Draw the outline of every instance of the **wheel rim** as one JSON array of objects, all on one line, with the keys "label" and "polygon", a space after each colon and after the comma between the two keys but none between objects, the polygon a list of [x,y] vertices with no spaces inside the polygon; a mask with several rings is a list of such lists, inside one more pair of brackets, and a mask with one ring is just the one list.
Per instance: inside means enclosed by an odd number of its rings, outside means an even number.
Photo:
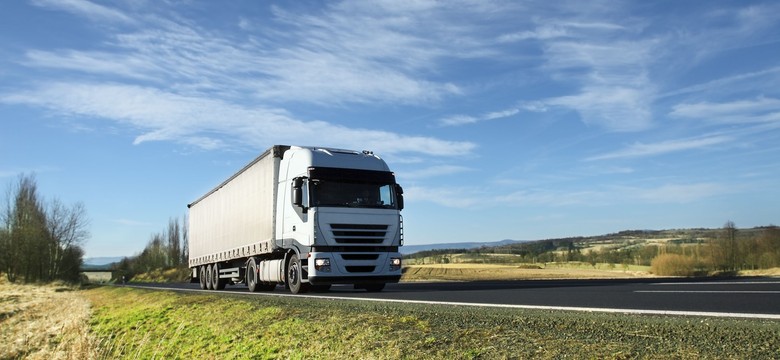
[{"label": "wheel rim", "polygon": [[209,265],[206,268],[206,286],[208,290],[213,290],[213,278],[212,267],[213,266]]},{"label": "wheel rim", "polygon": [[199,269],[199,274],[200,278],[199,280],[201,289],[205,289],[204,290],[207,288],[206,283],[206,279],[205,268],[204,266],[200,266]]},{"label": "wheel rim", "polygon": [[295,294],[307,292],[309,288],[309,284],[303,282],[302,277],[303,276],[300,257],[296,254],[291,257],[288,265],[287,278],[287,283],[291,292]]},{"label": "wheel rim", "polygon": [[212,285],[214,290],[220,290],[224,288],[224,283],[220,284],[219,271],[219,265],[215,263],[212,267]]},{"label": "wheel rim", "polygon": [[254,260],[255,259],[251,259],[247,268],[246,277],[247,286],[249,287],[250,291],[255,291],[257,287],[256,271],[256,264]]},{"label": "wheel rim", "polygon": [[297,288],[299,283],[300,283],[299,273],[298,262],[296,261],[292,263],[291,262],[288,276],[289,276],[291,287],[295,286]]}]

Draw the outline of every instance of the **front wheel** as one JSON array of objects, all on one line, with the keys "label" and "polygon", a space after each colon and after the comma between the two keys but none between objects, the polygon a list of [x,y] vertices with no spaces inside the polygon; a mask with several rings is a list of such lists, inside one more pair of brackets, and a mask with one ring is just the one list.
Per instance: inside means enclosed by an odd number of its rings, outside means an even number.
[{"label": "front wheel", "polygon": [[288,265],[287,278],[287,282],[288,286],[293,294],[304,293],[308,292],[309,287],[309,283],[302,283],[302,269],[301,262],[298,255],[294,254],[290,259]]}]

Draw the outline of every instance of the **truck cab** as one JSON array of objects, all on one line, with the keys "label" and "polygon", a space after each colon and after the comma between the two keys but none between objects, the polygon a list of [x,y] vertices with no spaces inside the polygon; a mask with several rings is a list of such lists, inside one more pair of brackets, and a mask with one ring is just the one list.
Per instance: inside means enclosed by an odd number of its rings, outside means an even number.
[{"label": "truck cab", "polygon": [[277,247],[290,250],[286,274],[288,287],[294,292],[303,292],[309,288],[324,289],[333,284],[347,283],[372,291],[381,291],[385,283],[398,282],[401,276],[401,256],[398,250],[403,243],[402,219],[400,212],[403,207],[403,193],[393,174],[383,160],[369,151],[360,152],[348,150],[293,146],[284,153],[279,166],[277,211],[276,234]]}]

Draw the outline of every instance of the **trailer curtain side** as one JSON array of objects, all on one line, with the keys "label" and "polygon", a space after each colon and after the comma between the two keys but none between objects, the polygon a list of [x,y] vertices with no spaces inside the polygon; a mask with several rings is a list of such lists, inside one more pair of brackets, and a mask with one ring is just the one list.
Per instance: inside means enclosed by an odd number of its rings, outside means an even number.
[{"label": "trailer curtain side", "polygon": [[214,261],[222,261],[267,252],[274,246],[275,222],[275,208],[280,157],[282,152],[274,147],[266,152],[222,184],[201,198],[189,205],[189,237],[190,267]]}]

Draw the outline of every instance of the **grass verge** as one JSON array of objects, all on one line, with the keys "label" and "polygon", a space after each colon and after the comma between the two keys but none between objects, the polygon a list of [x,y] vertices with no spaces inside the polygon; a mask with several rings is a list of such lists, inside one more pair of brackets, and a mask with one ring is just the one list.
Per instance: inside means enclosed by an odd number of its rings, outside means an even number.
[{"label": "grass verge", "polygon": [[567,312],[514,309],[479,309],[438,305],[370,303],[300,298],[263,297],[234,294],[193,294],[114,287],[102,287],[83,292],[93,305],[91,332],[103,345],[102,353],[109,358],[362,358],[374,359],[423,358],[605,358],[616,359],[639,358],[665,359],[690,358],[780,358],[780,322],[776,321]]},{"label": "grass verge", "polygon": [[22,285],[8,283],[0,276],[0,359],[93,359],[98,357],[98,342],[89,333],[90,305],[78,289],[67,285]]}]

